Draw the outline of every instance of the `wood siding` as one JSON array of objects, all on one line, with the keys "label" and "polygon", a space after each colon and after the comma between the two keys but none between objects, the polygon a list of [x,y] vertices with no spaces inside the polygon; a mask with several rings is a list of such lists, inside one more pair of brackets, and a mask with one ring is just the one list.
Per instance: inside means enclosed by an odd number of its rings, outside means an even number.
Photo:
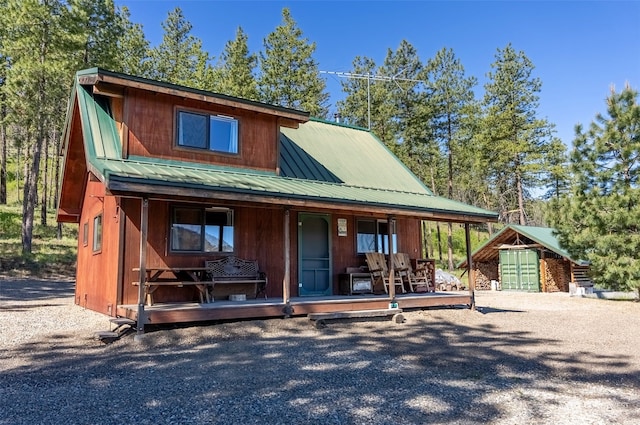
[{"label": "wood siding", "polygon": [[58,213],[59,221],[66,222],[79,222],[81,211],[81,202],[82,198],[77,195],[85,192],[85,187],[87,172],[85,153],[80,120],[77,111],[73,116],[70,131],[70,143],[65,154],[65,161],[62,179],[66,182],[63,186],[63,190],[60,195]]},{"label": "wood siding", "polygon": [[[165,95],[131,89],[125,99],[125,105],[116,109],[123,114],[126,125],[120,127],[128,129],[128,137],[124,138],[123,151],[130,155],[152,157],[218,165],[250,168],[275,172],[277,166],[278,144],[278,123],[276,117],[219,105],[213,105],[189,99],[178,99]],[[232,116],[238,120],[239,155],[217,154],[206,150],[175,147],[175,125],[177,108]]]},{"label": "wood siding", "polygon": [[[234,255],[242,259],[257,260],[261,270],[266,272],[269,282],[267,289],[267,297],[281,297],[284,274],[284,209],[255,206],[244,206],[212,201],[208,206],[231,207],[234,211]],[[170,207],[182,204],[162,201],[149,201],[149,230],[146,267],[202,267],[205,260],[229,254],[206,253],[200,254],[178,254],[168,252]],[[138,273],[131,270],[139,266],[140,238],[140,199],[124,199],[122,205],[125,216],[122,294],[121,304],[137,304],[138,290],[132,283],[138,280]],[[332,285],[334,294],[339,294],[338,277],[348,267],[356,267],[365,265],[364,255],[356,255],[356,222],[359,217],[356,213],[349,214],[332,214]],[[420,224],[418,219],[403,218],[397,221],[398,248],[414,257],[420,251]],[[298,213],[325,213],[329,211],[306,211],[291,211],[290,230],[291,267],[290,272],[290,294],[294,297],[298,296]],[[161,287],[153,294],[156,303],[168,302],[196,301],[198,297],[196,289],[189,287]],[[337,236],[337,218],[346,218],[348,225],[347,236]],[[216,294],[223,297],[229,294],[221,287]]]},{"label": "wood siding", "polygon": [[[75,303],[83,307],[109,315],[115,315],[118,298],[118,261],[120,245],[119,241],[120,221],[119,207],[116,198],[112,196],[105,196],[103,185],[99,182],[89,180],[86,185],[86,190],[78,234],[78,254],[76,278]],[[94,218],[100,215],[102,216],[102,241],[100,250],[94,252],[93,247],[94,225]],[[85,245],[85,224],[88,232]]]}]

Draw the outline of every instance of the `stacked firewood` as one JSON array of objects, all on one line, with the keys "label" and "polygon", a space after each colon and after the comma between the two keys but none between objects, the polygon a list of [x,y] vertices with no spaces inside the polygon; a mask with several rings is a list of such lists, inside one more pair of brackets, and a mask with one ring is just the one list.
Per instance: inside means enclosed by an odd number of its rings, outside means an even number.
[{"label": "stacked firewood", "polygon": [[491,290],[491,280],[499,280],[498,273],[499,265],[497,260],[493,260],[488,262],[476,263],[474,265],[475,287],[476,290]]},{"label": "stacked firewood", "polygon": [[556,259],[548,258],[544,260],[545,274],[546,279],[543,283],[543,292],[569,292],[569,283],[571,278],[569,264],[565,259]]}]

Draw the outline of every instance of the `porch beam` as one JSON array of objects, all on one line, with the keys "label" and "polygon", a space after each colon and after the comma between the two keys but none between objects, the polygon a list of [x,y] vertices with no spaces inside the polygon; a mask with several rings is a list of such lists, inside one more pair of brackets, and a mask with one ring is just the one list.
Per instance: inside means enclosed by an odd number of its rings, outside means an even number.
[{"label": "porch beam", "polygon": [[470,306],[471,310],[475,310],[475,279],[473,275],[472,253],[471,249],[470,228],[470,224],[465,222],[465,240],[466,244],[467,264],[467,272],[471,303]]},{"label": "porch beam", "polygon": [[141,199],[140,233],[139,267],[138,303],[138,307],[136,324],[137,328],[137,336],[141,336],[144,334],[145,312],[144,307],[145,299],[146,263],[146,256],[148,233],[148,209],[149,201],[146,197]]},{"label": "porch beam", "polygon": [[291,310],[290,303],[290,266],[291,262],[290,257],[290,210],[285,207],[284,214],[284,262],[283,293],[283,302],[285,305],[285,315],[289,315]]},{"label": "porch beam", "polygon": [[[357,211],[361,213],[377,215],[382,209],[396,216],[421,218],[422,220],[461,223],[468,222],[477,224],[497,221],[497,217],[482,214],[478,215],[443,211],[425,211],[424,209],[398,208],[391,205],[356,202],[340,202],[336,200],[323,201],[307,199],[288,198],[284,196],[272,196],[256,193],[245,193],[226,191],[215,192],[215,197],[219,200],[277,205],[283,205],[288,207],[322,209],[329,211]],[[153,199],[164,200],[168,198],[175,198],[175,200],[185,200],[189,198],[197,198],[210,200],[213,190],[163,186],[127,181],[121,181],[112,177],[108,184],[108,190],[110,194],[126,197],[139,197],[141,193],[155,193]]]},{"label": "porch beam", "polygon": [[394,217],[390,214],[387,218],[387,226],[388,248],[389,253],[388,258],[388,269],[390,274],[389,277],[389,295],[392,301],[394,301],[396,293],[395,290],[395,275],[393,257],[393,230],[392,226],[394,225],[395,221]]}]

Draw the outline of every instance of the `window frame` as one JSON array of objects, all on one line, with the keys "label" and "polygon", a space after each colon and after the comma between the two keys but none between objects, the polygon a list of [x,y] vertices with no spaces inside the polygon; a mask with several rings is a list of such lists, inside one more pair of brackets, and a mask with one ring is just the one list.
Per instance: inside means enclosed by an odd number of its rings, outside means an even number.
[{"label": "window frame", "polygon": [[[208,152],[214,154],[221,155],[240,156],[240,119],[237,117],[219,113],[213,113],[209,111],[177,107],[175,110],[174,129],[174,146],[179,149],[195,150],[201,152]],[[206,121],[204,128],[204,146],[198,146],[181,143],[181,114],[186,114],[203,117]],[[212,139],[212,129],[213,123],[230,123],[231,125],[229,132],[229,139],[223,142],[233,147],[235,151],[231,149],[221,150],[216,148],[220,141],[216,139]]]},{"label": "window frame", "polygon": [[92,251],[94,254],[101,253],[102,249],[103,237],[104,232],[103,229],[103,215],[104,214],[100,213],[93,217],[92,242]]},{"label": "window frame", "polygon": [[[389,256],[389,252],[393,253],[397,253],[398,249],[397,232],[396,226],[392,222],[390,223],[386,220],[382,219],[368,218],[356,218],[355,233],[356,242],[355,240],[356,254],[359,255],[364,255],[368,252],[373,252],[382,253]],[[360,233],[360,223],[372,223],[375,225],[374,242],[374,251],[361,251],[359,241]],[[392,239],[390,243],[388,240],[388,233],[380,228],[383,226],[387,226],[392,225]]]},{"label": "window frame", "polygon": [[87,221],[83,223],[82,243],[84,247],[88,246],[89,230],[89,221]]},{"label": "window frame", "polygon": [[[224,207],[202,207],[186,205],[172,205],[169,209],[168,231],[169,235],[168,240],[168,253],[173,254],[193,254],[198,255],[221,254],[232,254],[236,251],[235,224],[235,209]],[[199,247],[195,249],[188,248],[183,250],[176,246],[177,228],[173,227],[178,224],[192,225],[199,227]],[[199,223],[177,223],[177,218],[176,214],[178,210],[190,211],[197,214]],[[211,233],[207,232],[207,227],[218,227],[217,242],[216,250],[207,250],[206,236]],[[209,223],[207,213],[214,214],[226,214],[226,222],[222,225],[222,221],[214,222]],[[228,245],[229,239],[231,239],[231,250],[225,250],[225,245]]]}]

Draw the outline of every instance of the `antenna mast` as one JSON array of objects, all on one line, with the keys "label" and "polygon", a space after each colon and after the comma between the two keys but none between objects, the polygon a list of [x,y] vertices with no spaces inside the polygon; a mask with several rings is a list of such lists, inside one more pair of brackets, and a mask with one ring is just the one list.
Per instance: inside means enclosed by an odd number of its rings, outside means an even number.
[{"label": "antenna mast", "polygon": [[424,81],[415,79],[402,78],[396,77],[404,71],[401,71],[395,76],[374,75],[370,73],[362,74],[346,72],[328,71],[319,71],[320,74],[325,74],[332,75],[343,78],[360,79],[367,79],[367,95],[368,117],[368,129],[371,130],[371,108],[370,87],[371,81],[384,81],[395,82],[401,90],[403,88],[396,82],[401,81],[407,81],[411,82],[424,83]]}]

